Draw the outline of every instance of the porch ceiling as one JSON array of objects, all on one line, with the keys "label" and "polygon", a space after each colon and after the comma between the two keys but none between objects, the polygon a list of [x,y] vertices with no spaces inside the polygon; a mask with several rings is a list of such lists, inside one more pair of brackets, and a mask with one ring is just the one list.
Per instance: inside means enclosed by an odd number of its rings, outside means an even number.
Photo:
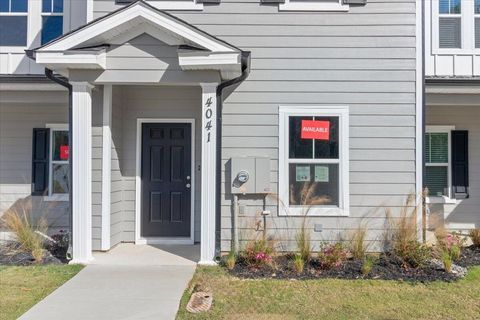
[{"label": "porch ceiling", "polygon": [[138,1],[91,22],[84,26],[33,50],[33,56],[37,63],[63,74],[69,69],[107,70],[107,54],[109,46],[121,45],[143,34],[147,34],[164,44],[177,48],[178,64],[182,70],[218,71],[223,79],[227,80],[237,77],[241,74],[241,50],[227,43],[208,34],[189,24],[142,1]]}]

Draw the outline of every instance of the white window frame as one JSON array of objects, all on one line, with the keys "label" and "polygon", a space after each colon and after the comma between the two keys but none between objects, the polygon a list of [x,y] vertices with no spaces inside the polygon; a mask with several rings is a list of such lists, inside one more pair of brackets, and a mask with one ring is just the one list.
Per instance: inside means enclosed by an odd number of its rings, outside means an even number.
[{"label": "white window frame", "polygon": [[42,2],[41,13],[41,29],[39,34],[40,40],[41,43],[41,36],[43,29],[43,19],[44,17],[55,16],[61,16],[62,18],[62,34],[66,32],[65,27],[66,23],[65,18],[65,9],[66,1],[64,0],[63,12],[53,12],[53,4],[53,0],[49,0],[47,1],[51,1],[52,11],[52,12],[43,12],[43,2],[44,0],[39,1]]},{"label": "white window frame", "polygon": [[[279,189],[279,209],[278,211],[280,216],[349,216],[349,143],[349,106],[279,106]],[[305,163],[309,160],[301,160],[297,161],[289,158],[289,116],[324,117],[339,117],[339,159],[320,159],[319,163],[339,163],[339,206],[301,206],[289,207],[289,164],[297,162]],[[311,163],[317,162],[316,160]]]},{"label": "white window frame", "polygon": [[343,0],[331,1],[320,0],[314,1],[300,1],[302,0],[297,1],[285,0],[285,3],[279,5],[279,11],[349,11],[349,4],[343,4]]},{"label": "white window frame", "polygon": [[[473,45],[476,51],[480,52],[480,47],[475,47],[475,41],[476,37],[475,30],[475,21],[476,19],[480,19],[480,11],[479,13],[475,13],[475,6],[473,8],[473,16],[474,14],[473,22],[473,26],[474,30],[473,35]],[[475,5],[475,1],[474,4]]]},{"label": "white window frame", "polygon": [[[441,55],[443,54],[447,55],[464,54],[480,54],[480,48],[475,48],[475,17],[480,15],[475,15],[474,11],[475,9],[473,0],[462,0],[461,9],[461,14],[439,14],[439,0],[432,0],[431,4],[432,26],[431,35],[432,53]],[[440,48],[439,43],[439,21],[440,17],[461,17],[461,48]]]},{"label": "white window frame", "polygon": [[69,193],[63,194],[59,194],[53,193],[53,164],[69,164],[69,161],[53,160],[53,141],[54,131],[67,131],[67,133],[69,129],[67,124],[47,124],[45,127],[50,129],[49,142],[49,164],[48,162],[49,167],[48,187],[48,195],[44,197],[45,201],[69,201]]},{"label": "white window frame", "polygon": [[453,188],[452,183],[452,158],[451,152],[452,150],[451,133],[454,129],[455,131],[455,126],[447,125],[431,125],[426,127],[425,133],[448,133],[448,163],[427,163],[425,160],[425,167],[447,167],[447,187],[448,191],[446,196],[427,196],[427,203],[455,203],[456,199],[452,199],[452,192]]}]

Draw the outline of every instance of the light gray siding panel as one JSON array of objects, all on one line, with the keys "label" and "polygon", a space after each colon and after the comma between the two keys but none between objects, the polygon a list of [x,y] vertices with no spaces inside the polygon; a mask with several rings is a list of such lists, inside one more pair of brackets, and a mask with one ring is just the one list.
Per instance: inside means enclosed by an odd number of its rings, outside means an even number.
[{"label": "light gray siding panel", "polygon": [[31,196],[32,139],[33,128],[45,128],[47,124],[68,124],[68,94],[64,92],[42,92],[6,91],[0,91],[0,217],[8,209],[18,209],[27,208],[33,219],[46,218],[50,228],[50,233],[54,233],[61,229],[69,228],[69,202],[58,202],[44,201],[43,196]]},{"label": "light gray siding panel", "polygon": [[100,166],[92,166],[92,250],[101,250],[102,216],[102,169],[101,165],[102,161],[102,148],[103,144],[102,140],[103,134],[102,130],[103,112],[103,88],[97,86],[92,92],[92,163],[100,163]]},{"label": "light gray siding panel", "polygon": [[[385,220],[383,207],[390,207],[395,211],[415,188],[415,71],[416,64],[415,0],[369,0],[366,6],[352,6],[348,12],[278,12],[278,5],[261,5],[258,0],[222,0],[221,5],[205,6],[203,11],[174,11],[170,13],[213,35],[251,52],[251,72],[246,81],[225,97],[223,116],[223,141],[222,158],[224,163],[233,156],[270,156],[272,190],[278,189],[278,106],[313,105],[348,105],[350,112],[350,216],[341,218],[312,218],[309,225],[321,223],[326,231],[312,235],[315,240],[335,240],[338,235],[358,226],[363,220],[372,221],[370,240],[379,239]],[[153,110],[160,105],[167,115],[174,114],[177,108],[188,110],[189,101],[196,92],[185,89],[180,100],[177,88],[163,92],[162,101],[158,101],[155,90],[130,90],[123,102],[136,106],[129,111],[124,107],[123,130],[123,146],[121,164],[124,191],[123,196],[124,219],[132,227],[134,219],[135,173],[134,139],[135,129],[131,118],[138,114],[143,116],[156,115]],[[152,77],[167,69],[177,72],[176,52],[163,45],[157,45],[148,37],[140,37],[128,45],[110,50],[107,64],[119,72],[128,67],[126,61],[134,68],[141,69],[141,73],[125,73],[127,78],[141,74]],[[301,218],[277,216],[277,202],[269,200],[267,207],[272,213],[267,219],[267,231],[273,233],[277,225],[286,243],[291,246]],[[248,217],[241,217],[240,221],[246,240],[255,237],[254,225],[263,208],[261,199],[242,197],[241,202],[247,207]],[[225,192],[229,172],[222,169],[222,250],[229,250],[230,231],[231,195]],[[119,7],[113,0],[94,0],[94,17],[101,16]],[[124,230],[124,239],[133,239],[133,230]]]}]

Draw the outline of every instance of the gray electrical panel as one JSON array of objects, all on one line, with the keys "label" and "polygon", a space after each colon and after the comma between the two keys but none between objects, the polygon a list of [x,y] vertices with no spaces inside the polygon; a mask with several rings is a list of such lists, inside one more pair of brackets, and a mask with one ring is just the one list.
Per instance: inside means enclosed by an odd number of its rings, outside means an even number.
[{"label": "gray electrical panel", "polygon": [[232,194],[266,194],[271,193],[270,178],[270,159],[267,157],[237,157],[231,159],[231,175],[232,187],[231,185]]}]

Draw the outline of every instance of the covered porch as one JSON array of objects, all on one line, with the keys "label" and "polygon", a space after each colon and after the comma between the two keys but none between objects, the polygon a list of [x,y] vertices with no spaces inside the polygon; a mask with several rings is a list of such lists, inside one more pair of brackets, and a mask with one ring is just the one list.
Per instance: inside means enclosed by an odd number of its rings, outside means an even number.
[{"label": "covered porch", "polygon": [[457,81],[445,79],[446,80],[427,80],[426,111],[425,115],[426,125],[426,161],[425,168],[426,184],[429,189],[429,206],[428,225],[431,230],[443,226],[448,230],[466,233],[473,228],[480,228],[480,146],[478,142],[480,138],[480,86],[478,82]]},{"label": "covered porch", "polygon": [[222,104],[220,88],[240,78],[245,70],[244,52],[142,2],[135,2],[39,48],[30,53],[36,62],[53,71],[49,76],[55,81],[62,82],[70,89],[70,136],[71,198],[73,263],[91,263],[94,250],[107,251],[121,242],[133,242],[138,245],[147,244],[192,245],[200,242],[200,264],[212,264],[216,253],[217,145],[218,106]]}]

